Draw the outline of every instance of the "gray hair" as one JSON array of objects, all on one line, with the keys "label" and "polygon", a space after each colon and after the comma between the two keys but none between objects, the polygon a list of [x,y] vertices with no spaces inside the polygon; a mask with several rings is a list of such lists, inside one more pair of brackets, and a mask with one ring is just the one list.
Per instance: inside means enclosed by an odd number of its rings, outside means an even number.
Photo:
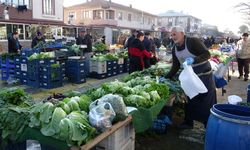
[{"label": "gray hair", "polygon": [[183,27],[179,26],[173,26],[170,31],[174,31],[173,30],[177,32],[181,32],[185,33],[185,31]]}]

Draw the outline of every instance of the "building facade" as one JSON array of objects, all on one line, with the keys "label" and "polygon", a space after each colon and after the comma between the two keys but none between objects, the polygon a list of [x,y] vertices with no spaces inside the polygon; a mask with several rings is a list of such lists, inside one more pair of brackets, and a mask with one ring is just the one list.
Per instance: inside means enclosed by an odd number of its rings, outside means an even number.
[{"label": "building facade", "polygon": [[130,5],[131,6],[126,6],[115,3],[110,0],[109,1],[103,0],[96,0],[88,1],[81,4],[68,7],[64,9],[64,22],[70,25],[70,24],[79,26],[83,26],[88,29],[90,29],[93,36],[97,39],[104,35],[106,36],[106,44],[112,44],[116,43],[117,37],[120,33],[129,34],[130,29],[135,29],[147,31],[152,31],[154,26],[157,22],[157,16],[134,8]]},{"label": "building facade", "polygon": [[63,36],[61,35],[70,36],[75,36],[75,28],[65,25],[63,19],[64,19],[63,14],[63,0],[0,0],[0,44],[4,51],[7,51],[8,44],[7,39],[11,34],[16,31],[19,32],[19,40],[21,44],[22,44],[24,48],[29,48],[31,45],[31,41],[34,36],[38,30],[42,32],[48,40],[52,39],[56,36]]},{"label": "building facade", "polygon": [[190,35],[199,34],[200,32],[201,27],[202,23],[201,19],[199,19],[193,16],[185,14],[181,12],[176,12],[172,10],[170,10],[165,13],[159,15],[157,26],[161,29],[167,31],[169,31],[172,26],[182,26],[185,30],[186,33]]}]

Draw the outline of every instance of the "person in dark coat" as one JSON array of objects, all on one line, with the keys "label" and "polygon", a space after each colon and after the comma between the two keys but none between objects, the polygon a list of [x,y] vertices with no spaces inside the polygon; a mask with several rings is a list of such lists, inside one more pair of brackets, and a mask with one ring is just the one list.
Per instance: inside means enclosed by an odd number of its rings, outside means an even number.
[{"label": "person in dark coat", "polygon": [[88,47],[86,48],[81,49],[82,51],[81,50],[81,55],[84,55],[86,62],[86,67],[87,65],[85,72],[86,76],[89,76],[90,71],[89,67],[90,69],[90,59],[92,56],[93,55],[92,50],[92,39],[91,35],[87,33],[85,29],[81,30],[79,35],[77,39],[76,40],[76,44],[79,45],[85,45]]},{"label": "person in dark coat", "polygon": [[92,37],[85,31],[87,30],[81,30],[77,39],[76,40],[76,44],[79,45],[85,45],[88,47],[84,49],[83,52],[92,52]]},{"label": "person in dark coat", "polygon": [[[143,42],[143,44],[145,48],[148,52],[152,52],[152,47],[153,43],[152,42],[149,38],[150,34],[149,32],[146,32],[145,35]],[[151,65],[150,62],[150,58],[146,57],[144,57],[144,63],[146,70],[148,67],[149,69]]]},{"label": "person in dark coat", "polygon": [[8,37],[8,53],[19,53],[22,48],[22,46],[19,42],[18,38],[19,36],[18,32],[14,32],[11,34],[12,35]]},{"label": "person in dark coat", "polygon": [[129,49],[130,48],[133,41],[136,37],[138,32],[137,30],[132,30],[131,33],[132,33],[130,37],[129,37],[125,43],[125,44],[124,48],[128,48]]},{"label": "person in dark coat", "polygon": [[[208,91],[207,93],[198,94],[198,95],[191,99],[189,97],[185,107],[185,119],[181,125],[177,126],[181,129],[189,128],[193,128],[193,121],[196,120],[202,122],[206,128],[206,126],[210,113],[210,109],[213,105],[217,103],[215,83],[214,83],[211,65],[208,61],[210,54],[205,45],[197,38],[193,37],[189,37],[184,34],[184,28],[178,26],[171,28],[171,35],[174,42],[174,47],[173,45],[172,51],[173,63],[170,72],[167,73],[166,78],[170,78],[174,77],[185,61],[187,65],[191,65],[194,71],[201,80],[206,87]],[[192,88],[192,86],[189,87]]]},{"label": "person in dark coat", "polygon": [[144,39],[144,34],[142,32],[138,32],[137,34],[137,38],[135,38],[131,44],[131,46],[128,50],[129,56],[129,73],[131,73],[135,71],[141,71],[145,68],[144,59],[145,57],[150,58],[152,57],[151,53],[146,50],[142,42]]},{"label": "person in dark coat", "polygon": [[41,43],[45,43],[45,38],[40,31],[38,31],[36,36],[32,41],[31,48],[33,48],[37,46],[37,45]]}]

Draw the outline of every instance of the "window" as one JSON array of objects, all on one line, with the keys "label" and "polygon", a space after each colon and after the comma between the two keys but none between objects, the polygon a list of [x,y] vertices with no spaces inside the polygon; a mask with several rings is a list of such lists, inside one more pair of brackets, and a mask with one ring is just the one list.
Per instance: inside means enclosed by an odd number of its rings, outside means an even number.
[{"label": "window", "polygon": [[106,19],[114,19],[114,11],[112,10],[108,10],[104,11],[106,12]]},{"label": "window", "polygon": [[132,15],[130,14],[128,14],[128,21],[131,21],[132,19]]},{"label": "window", "polygon": [[0,2],[11,6],[16,7],[20,5],[26,5],[28,9],[30,5],[30,0],[0,0]]},{"label": "window", "polygon": [[19,39],[24,39],[24,29],[23,25],[17,24],[8,24],[6,25],[7,27],[7,34],[15,32],[18,32],[19,34]]},{"label": "window", "polygon": [[6,33],[7,29],[6,31],[6,25],[4,24],[0,24],[0,40],[7,39],[7,31]]},{"label": "window", "polygon": [[89,11],[83,11],[82,19],[83,17],[83,19],[90,18],[90,16]]},{"label": "window", "polygon": [[25,25],[25,39],[31,39],[31,26],[29,25]]},{"label": "window", "polygon": [[104,19],[104,15],[103,17],[104,13],[103,10],[95,10],[93,11],[94,15],[93,13],[93,19]]},{"label": "window", "polygon": [[118,20],[122,20],[122,12],[118,12]]},{"label": "window", "polygon": [[43,0],[42,9],[43,7],[43,14],[48,15],[55,15],[55,0]]},{"label": "window", "polygon": [[69,16],[68,14],[69,20],[76,20],[76,13],[74,12],[69,12]]}]

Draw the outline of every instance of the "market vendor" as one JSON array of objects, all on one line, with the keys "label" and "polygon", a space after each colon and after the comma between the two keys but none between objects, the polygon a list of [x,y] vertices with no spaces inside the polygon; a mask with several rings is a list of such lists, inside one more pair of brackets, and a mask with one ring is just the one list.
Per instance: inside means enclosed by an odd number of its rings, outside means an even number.
[{"label": "market vendor", "polygon": [[11,33],[11,34],[8,38],[8,53],[19,53],[22,48],[22,46],[19,41],[18,39],[19,35],[19,34],[18,32],[15,32]]},{"label": "market vendor", "polygon": [[45,38],[40,31],[38,31],[36,36],[32,41],[31,48],[37,47],[38,44],[45,44]]},{"label": "market vendor", "polygon": [[[183,123],[178,126],[181,129],[193,128],[193,122],[194,120],[202,122],[206,128],[206,126],[210,113],[210,109],[213,105],[217,103],[216,92],[215,84],[213,79],[212,70],[210,64],[207,60],[210,58],[210,54],[206,47],[198,38],[186,36],[182,27],[176,26],[171,29],[171,35],[174,42],[174,47],[173,45],[172,51],[173,63],[170,72],[167,73],[166,78],[173,78],[181,67],[182,69],[182,65],[185,61],[187,65],[191,65],[194,71],[198,76],[207,88],[208,92],[200,94],[191,99],[188,98],[187,102],[185,105],[185,118]],[[192,85],[189,86],[192,88]]]},{"label": "market vendor", "polygon": [[142,42],[144,39],[144,33],[138,31],[136,37],[131,44],[131,48],[130,46],[128,50],[129,56],[129,62],[130,60],[129,67],[129,73],[131,73],[135,71],[142,71],[144,68],[145,67],[144,60],[145,57],[150,58],[152,57],[152,54],[146,50]]}]

